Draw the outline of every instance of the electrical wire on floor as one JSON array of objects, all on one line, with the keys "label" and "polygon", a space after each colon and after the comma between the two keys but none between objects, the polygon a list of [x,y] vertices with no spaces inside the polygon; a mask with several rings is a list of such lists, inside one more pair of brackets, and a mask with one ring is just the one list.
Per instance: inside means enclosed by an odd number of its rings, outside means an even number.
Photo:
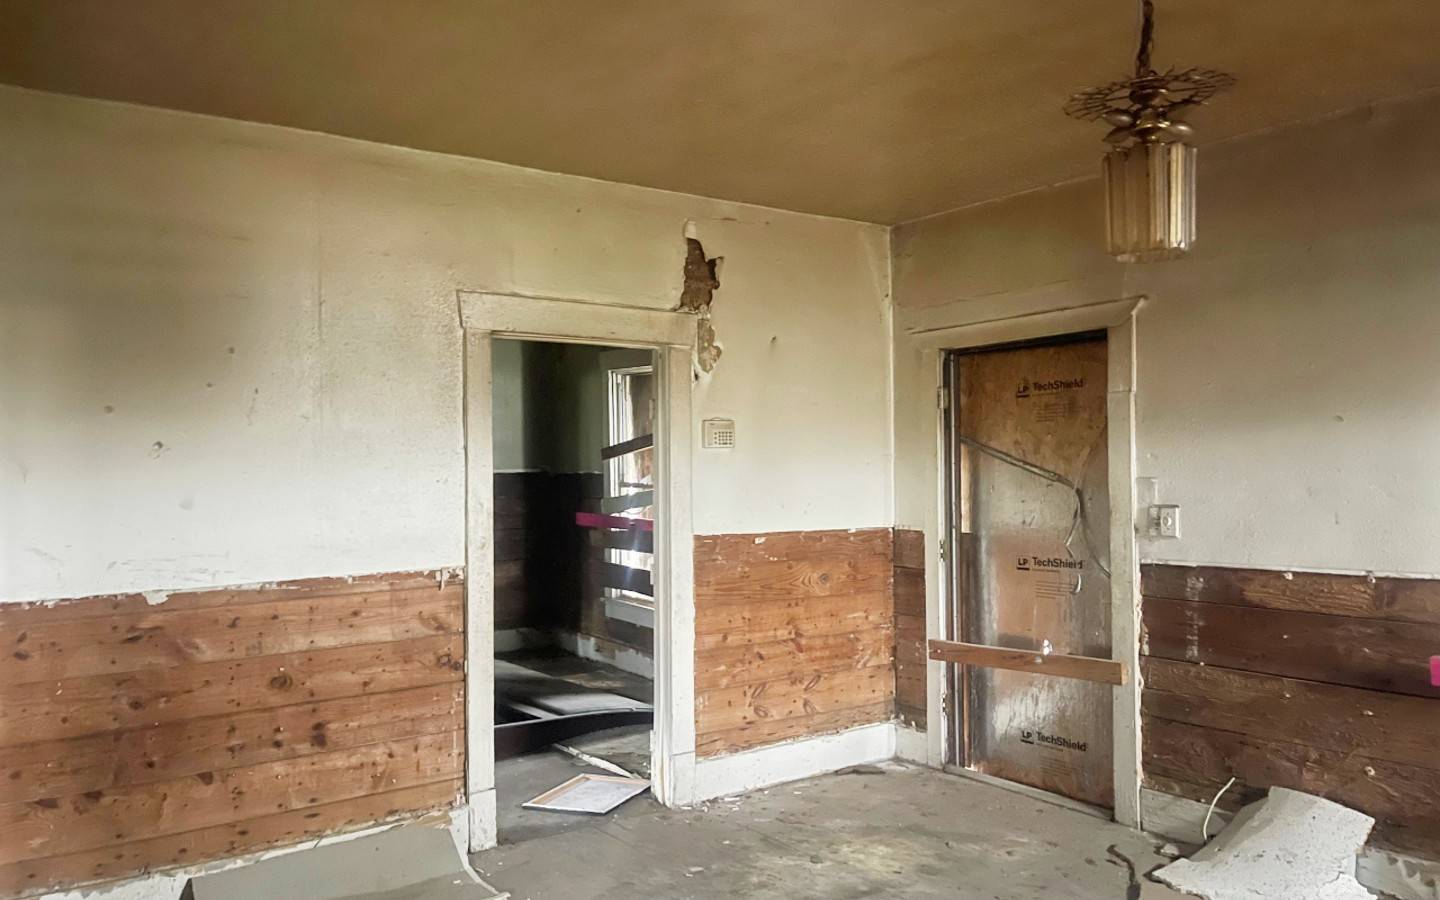
[{"label": "electrical wire on floor", "polygon": [[1208,842],[1209,838],[1208,827],[1211,817],[1220,799],[1224,794],[1236,781],[1236,777],[1231,777],[1227,782],[1217,793],[1210,803],[1205,817],[1202,823],[1202,843]]},{"label": "electrical wire on floor", "polygon": [[[1070,490],[1075,500],[1075,507],[1070,531],[1065,540],[1064,545],[1071,558],[1076,558],[1071,545],[1078,530],[1086,551],[1096,566],[1107,579],[1111,579],[1111,573],[1091,543],[1089,535],[1089,523],[1083,491],[1065,476],[972,438],[957,434],[956,440],[963,445],[1049,482],[1058,484]],[[1075,592],[1079,591],[1078,580]]]}]

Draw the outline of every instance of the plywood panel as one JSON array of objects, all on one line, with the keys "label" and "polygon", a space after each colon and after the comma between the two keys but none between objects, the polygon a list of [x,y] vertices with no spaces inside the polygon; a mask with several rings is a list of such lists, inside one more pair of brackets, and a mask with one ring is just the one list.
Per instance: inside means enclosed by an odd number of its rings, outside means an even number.
[{"label": "plywood panel", "polygon": [[0,679],[0,890],[31,893],[178,864],[199,863],[230,853],[349,826],[410,808],[426,808],[455,798],[464,763],[462,585],[444,572],[311,580],[276,585],[174,593],[157,605],[132,597],[107,597],[24,607],[0,607],[0,631],[14,647]]},{"label": "plywood panel", "polygon": [[889,528],[872,530],[704,536],[696,538],[697,752],[703,755],[731,752],[776,741],[889,719],[894,713],[894,668],[893,539]]},{"label": "plywood panel", "polygon": [[1146,597],[1143,603],[1144,651],[1156,657],[1386,691],[1440,698],[1440,688],[1430,684],[1429,658],[1440,651],[1440,625]]}]

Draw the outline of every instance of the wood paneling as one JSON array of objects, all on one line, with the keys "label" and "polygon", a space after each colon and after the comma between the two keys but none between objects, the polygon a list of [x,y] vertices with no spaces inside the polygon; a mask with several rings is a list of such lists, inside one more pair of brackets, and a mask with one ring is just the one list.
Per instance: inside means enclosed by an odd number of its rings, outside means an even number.
[{"label": "wood paneling", "polygon": [[254,590],[238,589],[176,593],[155,606],[136,596],[94,598],[44,605],[0,607],[0,637],[14,646],[0,685],[0,894],[32,893],[219,857],[309,837],[401,812],[453,803],[464,764],[462,584],[440,573],[399,575],[307,580]]},{"label": "wood paneling", "polygon": [[901,723],[923,730],[926,726],[927,688],[926,684],[927,655],[926,642],[925,551],[923,531],[896,528],[893,540],[892,574],[895,635],[896,713]]},{"label": "wood paneling", "polygon": [[894,712],[894,611],[892,595],[892,540],[889,528],[857,531],[697,536],[695,546],[697,751],[702,756],[738,751],[786,739],[828,732],[889,719]]},{"label": "wood paneling", "polygon": [[1391,620],[1433,624],[1440,623],[1440,580],[1236,568],[1148,564],[1142,566],[1142,594],[1150,597]]},{"label": "wood paneling", "polygon": [[1375,843],[1426,856],[1440,854],[1440,703],[1440,692],[1429,684],[1428,659],[1440,646],[1440,583],[1423,580],[1204,567],[1142,566],[1144,679],[1142,732],[1144,780],[1149,787],[1207,802],[1231,776],[1239,786],[1221,804],[1234,807],[1277,785],[1323,795],[1376,817]]},{"label": "wood paneling", "polygon": [[1440,652],[1440,624],[1425,624],[1157,598],[1145,599],[1145,653],[1155,657],[1394,692],[1440,698],[1440,687],[1430,685],[1429,657]]}]

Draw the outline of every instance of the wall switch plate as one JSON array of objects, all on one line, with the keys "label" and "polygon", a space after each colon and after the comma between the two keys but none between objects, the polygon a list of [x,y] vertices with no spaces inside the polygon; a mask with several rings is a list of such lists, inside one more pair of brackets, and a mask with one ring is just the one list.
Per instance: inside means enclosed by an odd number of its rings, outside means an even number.
[{"label": "wall switch plate", "polygon": [[1149,527],[1150,536],[1154,538],[1169,539],[1179,539],[1181,534],[1180,506],[1172,504],[1156,504],[1150,506]]}]

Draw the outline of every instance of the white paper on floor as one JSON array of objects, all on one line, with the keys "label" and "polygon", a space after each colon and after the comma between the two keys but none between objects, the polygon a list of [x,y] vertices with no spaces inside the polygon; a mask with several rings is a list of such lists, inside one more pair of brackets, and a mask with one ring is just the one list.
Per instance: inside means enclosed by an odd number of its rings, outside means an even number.
[{"label": "white paper on floor", "polygon": [[649,788],[649,781],[644,779],[583,773],[523,804],[524,808],[588,814],[605,814]]},{"label": "white paper on floor", "polygon": [[1373,896],[1355,879],[1356,859],[1374,823],[1374,818],[1347,807],[1306,793],[1275,787],[1266,798],[1243,808],[1223,831],[1190,858],[1178,861],[1156,871],[1151,877],[1182,892],[1213,900],[1256,900],[1274,898],[1289,900],[1373,900]]}]

